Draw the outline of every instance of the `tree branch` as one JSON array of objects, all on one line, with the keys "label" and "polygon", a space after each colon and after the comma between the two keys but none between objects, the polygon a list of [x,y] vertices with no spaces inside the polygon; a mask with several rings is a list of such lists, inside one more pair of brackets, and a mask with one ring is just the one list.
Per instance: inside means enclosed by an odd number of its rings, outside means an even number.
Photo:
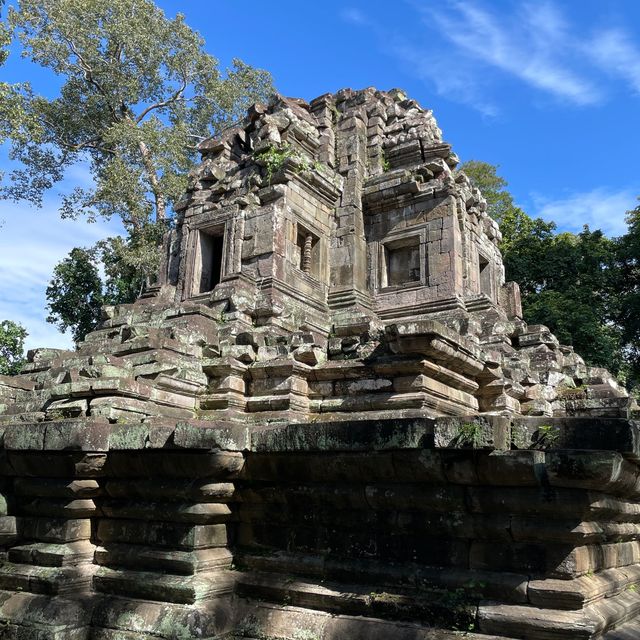
[{"label": "tree branch", "polygon": [[[70,143],[54,133],[56,139],[55,143],[59,146],[66,152],[78,152],[84,149],[93,149],[108,154],[116,154],[115,150],[98,144],[102,137],[98,135],[78,143]],[[42,122],[50,129],[55,132],[55,128],[54,124],[45,118],[41,118]]]},{"label": "tree branch", "polygon": [[153,104],[144,109],[142,113],[135,120],[136,124],[138,124],[153,110],[165,107],[175,102],[183,94],[187,86],[187,82],[186,71],[183,75],[183,80],[181,85],[174,93],[171,97],[166,100]]},{"label": "tree branch", "polygon": [[91,67],[84,59],[76,47],[72,40],[62,36],[63,40],[67,43],[72,53],[77,57],[79,69],[83,72],[85,80],[99,92],[105,99],[114,119],[118,119],[117,111],[111,104],[109,100],[109,94],[95,78]]}]

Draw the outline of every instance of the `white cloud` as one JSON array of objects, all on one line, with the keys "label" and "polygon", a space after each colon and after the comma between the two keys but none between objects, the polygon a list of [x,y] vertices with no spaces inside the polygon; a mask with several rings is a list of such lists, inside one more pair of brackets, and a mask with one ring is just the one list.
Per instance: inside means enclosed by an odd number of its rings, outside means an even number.
[{"label": "white cloud", "polygon": [[342,19],[348,22],[358,25],[370,25],[370,22],[363,12],[355,8],[351,7],[345,9],[341,11],[341,15]]},{"label": "white cloud", "polygon": [[596,35],[585,47],[585,52],[594,62],[611,75],[616,75],[626,81],[636,93],[640,93],[640,49],[632,43],[629,35],[620,29],[610,29]]},{"label": "white cloud", "polygon": [[625,213],[637,205],[637,190],[627,189],[617,191],[601,187],[587,192],[571,194],[555,200],[546,199],[537,195],[533,195],[534,207],[534,215],[541,217],[546,220],[556,222],[560,231],[580,232],[586,223],[592,230],[601,229],[608,237],[623,235],[626,231]]},{"label": "white cloud", "polygon": [[367,13],[355,8],[345,8],[340,14],[343,20],[370,30],[378,40],[381,50],[402,61],[404,70],[431,85],[439,95],[474,108],[484,115],[495,116],[498,112],[497,93],[500,79],[506,77],[528,86],[539,94],[579,107],[592,106],[606,101],[613,80],[624,80],[636,93],[640,93],[640,48],[623,28],[602,29],[601,25],[579,25],[569,22],[553,1],[512,3],[513,10],[494,10],[492,3],[466,0],[443,0],[437,3],[420,0],[404,0],[416,13],[424,30],[421,36],[408,36],[406,31],[397,32],[382,22],[377,22]]},{"label": "white cloud", "polygon": [[574,47],[568,27],[560,14],[552,4],[523,5],[516,14],[498,17],[474,4],[463,2],[450,3],[448,11],[441,8],[421,8],[424,24],[430,28],[434,23],[444,37],[473,60],[495,68],[514,77],[535,88],[581,106],[598,103],[603,97],[594,84],[570,68],[570,60]]},{"label": "white cloud", "polygon": [[[424,81],[433,83],[438,95],[443,95],[456,102],[470,106],[485,116],[492,117],[498,115],[498,107],[490,100],[481,94],[475,82],[475,74],[473,68],[462,60],[453,60],[450,54],[433,54],[427,55],[414,47],[404,39],[396,38],[389,38],[388,43],[389,49],[401,60],[409,65],[415,75]],[[455,72],[450,71],[452,64],[455,68]]]},{"label": "white cloud", "polygon": [[0,232],[0,320],[7,319],[17,321],[24,325],[29,333],[27,348],[48,347],[70,348],[72,344],[70,337],[62,335],[53,325],[46,323],[46,304],[45,291],[56,263],[63,259],[74,246],[92,246],[97,240],[121,232],[120,223],[101,221],[91,225],[83,220],[61,220],[53,199],[48,199],[42,209],[35,209],[26,204],[0,203],[0,219],[5,220]]}]

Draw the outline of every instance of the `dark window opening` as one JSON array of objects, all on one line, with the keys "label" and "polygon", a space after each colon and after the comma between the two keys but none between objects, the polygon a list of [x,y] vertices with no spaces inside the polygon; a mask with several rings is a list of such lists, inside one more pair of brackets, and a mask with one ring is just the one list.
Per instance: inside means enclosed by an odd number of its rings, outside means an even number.
[{"label": "dark window opening", "polygon": [[385,245],[386,274],[386,284],[384,281],[382,286],[396,286],[412,282],[417,282],[421,280],[421,269],[420,248],[417,237],[412,243],[404,243],[400,245]]},{"label": "dark window opening", "polygon": [[490,297],[492,296],[491,272],[490,265],[489,261],[485,258],[483,256],[479,256],[479,272],[480,288],[480,292]]},{"label": "dark window opening", "polygon": [[204,293],[212,290],[220,281],[222,272],[223,244],[224,239],[222,234],[214,235],[201,230],[199,236],[200,248],[200,276],[198,288],[198,293]]}]

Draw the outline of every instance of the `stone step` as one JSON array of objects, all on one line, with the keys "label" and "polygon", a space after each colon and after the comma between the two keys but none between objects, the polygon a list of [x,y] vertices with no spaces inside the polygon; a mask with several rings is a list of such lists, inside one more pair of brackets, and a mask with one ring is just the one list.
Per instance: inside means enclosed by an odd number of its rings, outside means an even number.
[{"label": "stone step", "polygon": [[228,505],[214,502],[200,503],[170,502],[106,500],[101,503],[101,510],[104,515],[111,518],[133,519],[209,524],[223,523],[229,521],[231,516],[231,511]]},{"label": "stone step", "polygon": [[0,566],[0,590],[28,592],[37,594],[58,595],[89,591],[95,567],[89,564],[65,567],[46,567],[8,562]]},{"label": "stone step", "polygon": [[188,575],[215,569],[229,569],[234,558],[227,548],[222,547],[189,551],[165,550],[154,547],[113,543],[105,547],[98,547],[95,552],[95,562],[99,565],[112,567],[121,567],[142,570],[149,570]]},{"label": "stone step", "polygon": [[114,569],[102,566],[97,569],[93,580],[93,584],[96,591],[108,594],[164,602],[183,604],[192,604],[202,600],[224,595],[233,592],[235,585],[235,573],[222,570],[207,571],[194,576],[174,575],[143,571],[136,571],[125,569]]},{"label": "stone step", "polygon": [[527,591],[530,604],[540,608],[565,609],[580,609],[589,604],[618,594],[626,590],[633,591],[640,587],[640,565],[633,565],[619,569],[610,569],[571,580],[553,579],[530,580]]},{"label": "stone step", "polygon": [[471,591],[426,589],[422,591],[396,589],[392,591],[372,590],[370,585],[357,585],[324,582],[320,584],[271,573],[241,572],[237,578],[237,594],[254,600],[278,603],[337,614],[366,616],[394,620],[420,620],[437,627],[468,631],[475,626],[478,596]]},{"label": "stone step", "polygon": [[94,556],[95,546],[88,541],[83,540],[66,544],[44,543],[35,543],[16,546],[9,549],[8,558],[10,562],[52,567],[59,567],[78,564],[86,562],[92,562]]},{"label": "stone step", "polygon": [[208,639],[226,637],[225,633],[230,630],[233,619],[229,596],[224,596],[202,606],[164,603],[107,596],[100,599],[92,617],[91,640],[148,640],[152,638],[161,638]]},{"label": "stone step", "polygon": [[91,519],[61,519],[30,517],[22,517],[18,519],[21,538],[25,540],[56,543],[64,543],[73,542],[81,540],[88,540],[91,536]]},{"label": "stone step", "polygon": [[632,619],[640,614],[640,593],[628,590],[609,598],[605,598],[587,606],[580,610],[564,610],[542,609],[528,606],[481,603],[478,612],[478,627],[481,632],[502,635],[509,637],[530,637],[539,640],[575,640],[600,638],[603,633],[615,626],[619,626]]},{"label": "stone step", "polygon": [[602,640],[638,640],[640,637],[640,620],[632,620],[606,633],[602,638]]},{"label": "stone step", "polygon": [[287,605],[277,605],[263,602],[249,601],[238,605],[238,622],[235,633],[230,637],[246,640],[269,638],[273,640],[298,640],[302,639],[317,640],[458,640],[506,640],[502,637],[475,633],[473,629],[457,630],[446,630],[431,626],[408,622],[391,621],[367,616],[336,615],[321,611]]},{"label": "stone step", "polygon": [[227,532],[225,524],[218,524],[198,525],[190,523],[161,522],[118,519],[101,519],[98,523],[96,537],[105,547],[107,543],[121,543],[142,544],[186,550],[214,547],[224,547],[227,543]]},{"label": "stone step", "polygon": [[444,571],[440,568],[411,563],[396,563],[373,560],[332,558],[325,555],[300,554],[278,551],[267,554],[252,554],[250,550],[235,550],[234,555],[235,563],[244,569],[286,575],[296,575],[302,579],[331,580],[353,582],[372,585],[376,588],[409,588],[422,589],[429,588],[454,590],[461,588],[471,588],[482,593],[484,599],[492,599],[503,602],[528,603],[527,588],[529,580],[527,575],[503,572],[479,571],[451,568]]},{"label": "stone step", "polygon": [[60,597],[52,598],[48,596],[29,593],[14,593],[0,590],[0,627],[3,631],[3,637],[10,638],[45,638],[49,640],[84,640],[88,637],[92,611],[92,605],[90,598],[81,598],[72,600]]}]

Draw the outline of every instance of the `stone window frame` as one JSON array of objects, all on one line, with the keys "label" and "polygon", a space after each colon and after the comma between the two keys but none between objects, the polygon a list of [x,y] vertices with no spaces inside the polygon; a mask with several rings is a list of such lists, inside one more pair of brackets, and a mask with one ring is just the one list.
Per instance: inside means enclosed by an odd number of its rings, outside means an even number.
[{"label": "stone window frame", "polygon": [[229,216],[224,219],[209,219],[198,224],[189,230],[188,249],[190,258],[185,275],[186,293],[185,299],[207,299],[215,287],[205,292],[198,292],[199,287],[196,281],[196,265],[200,256],[200,234],[210,232],[209,235],[217,235],[223,237],[222,248],[222,256],[220,268],[220,283],[228,273],[233,272],[234,256],[234,244],[230,239],[233,219]]},{"label": "stone window frame", "polygon": [[[481,251],[479,249],[477,252],[478,285],[479,295],[485,295],[490,299],[495,299],[495,289],[496,291],[493,263],[491,259]],[[485,282],[488,285],[489,291],[486,290]],[[482,277],[486,270],[487,275]]]},{"label": "stone window frame", "polygon": [[298,247],[298,238],[302,231],[312,236],[314,240],[313,245],[317,259],[315,265],[308,271],[303,270],[300,263],[294,261],[293,265],[304,277],[308,277],[317,282],[323,281],[321,275],[323,271],[323,246],[324,240],[320,231],[304,217],[295,215],[292,221],[292,230],[291,241]]},{"label": "stone window frame", "polygon": [[[382,240],[378,241],[375,253],[376,259],[375,272],[376,284],[376,291],[385,292],[410,288],[417,288],[427,286],[429,274],[428,263],[428,235],[426,226],[421,228],[412,228],[388,233]],[[420,253],[420,279],[393,285],[386,284],[387,259],[388,251],[392,245],[400,246],[404,242],[408,243],[416,238]]]}]

